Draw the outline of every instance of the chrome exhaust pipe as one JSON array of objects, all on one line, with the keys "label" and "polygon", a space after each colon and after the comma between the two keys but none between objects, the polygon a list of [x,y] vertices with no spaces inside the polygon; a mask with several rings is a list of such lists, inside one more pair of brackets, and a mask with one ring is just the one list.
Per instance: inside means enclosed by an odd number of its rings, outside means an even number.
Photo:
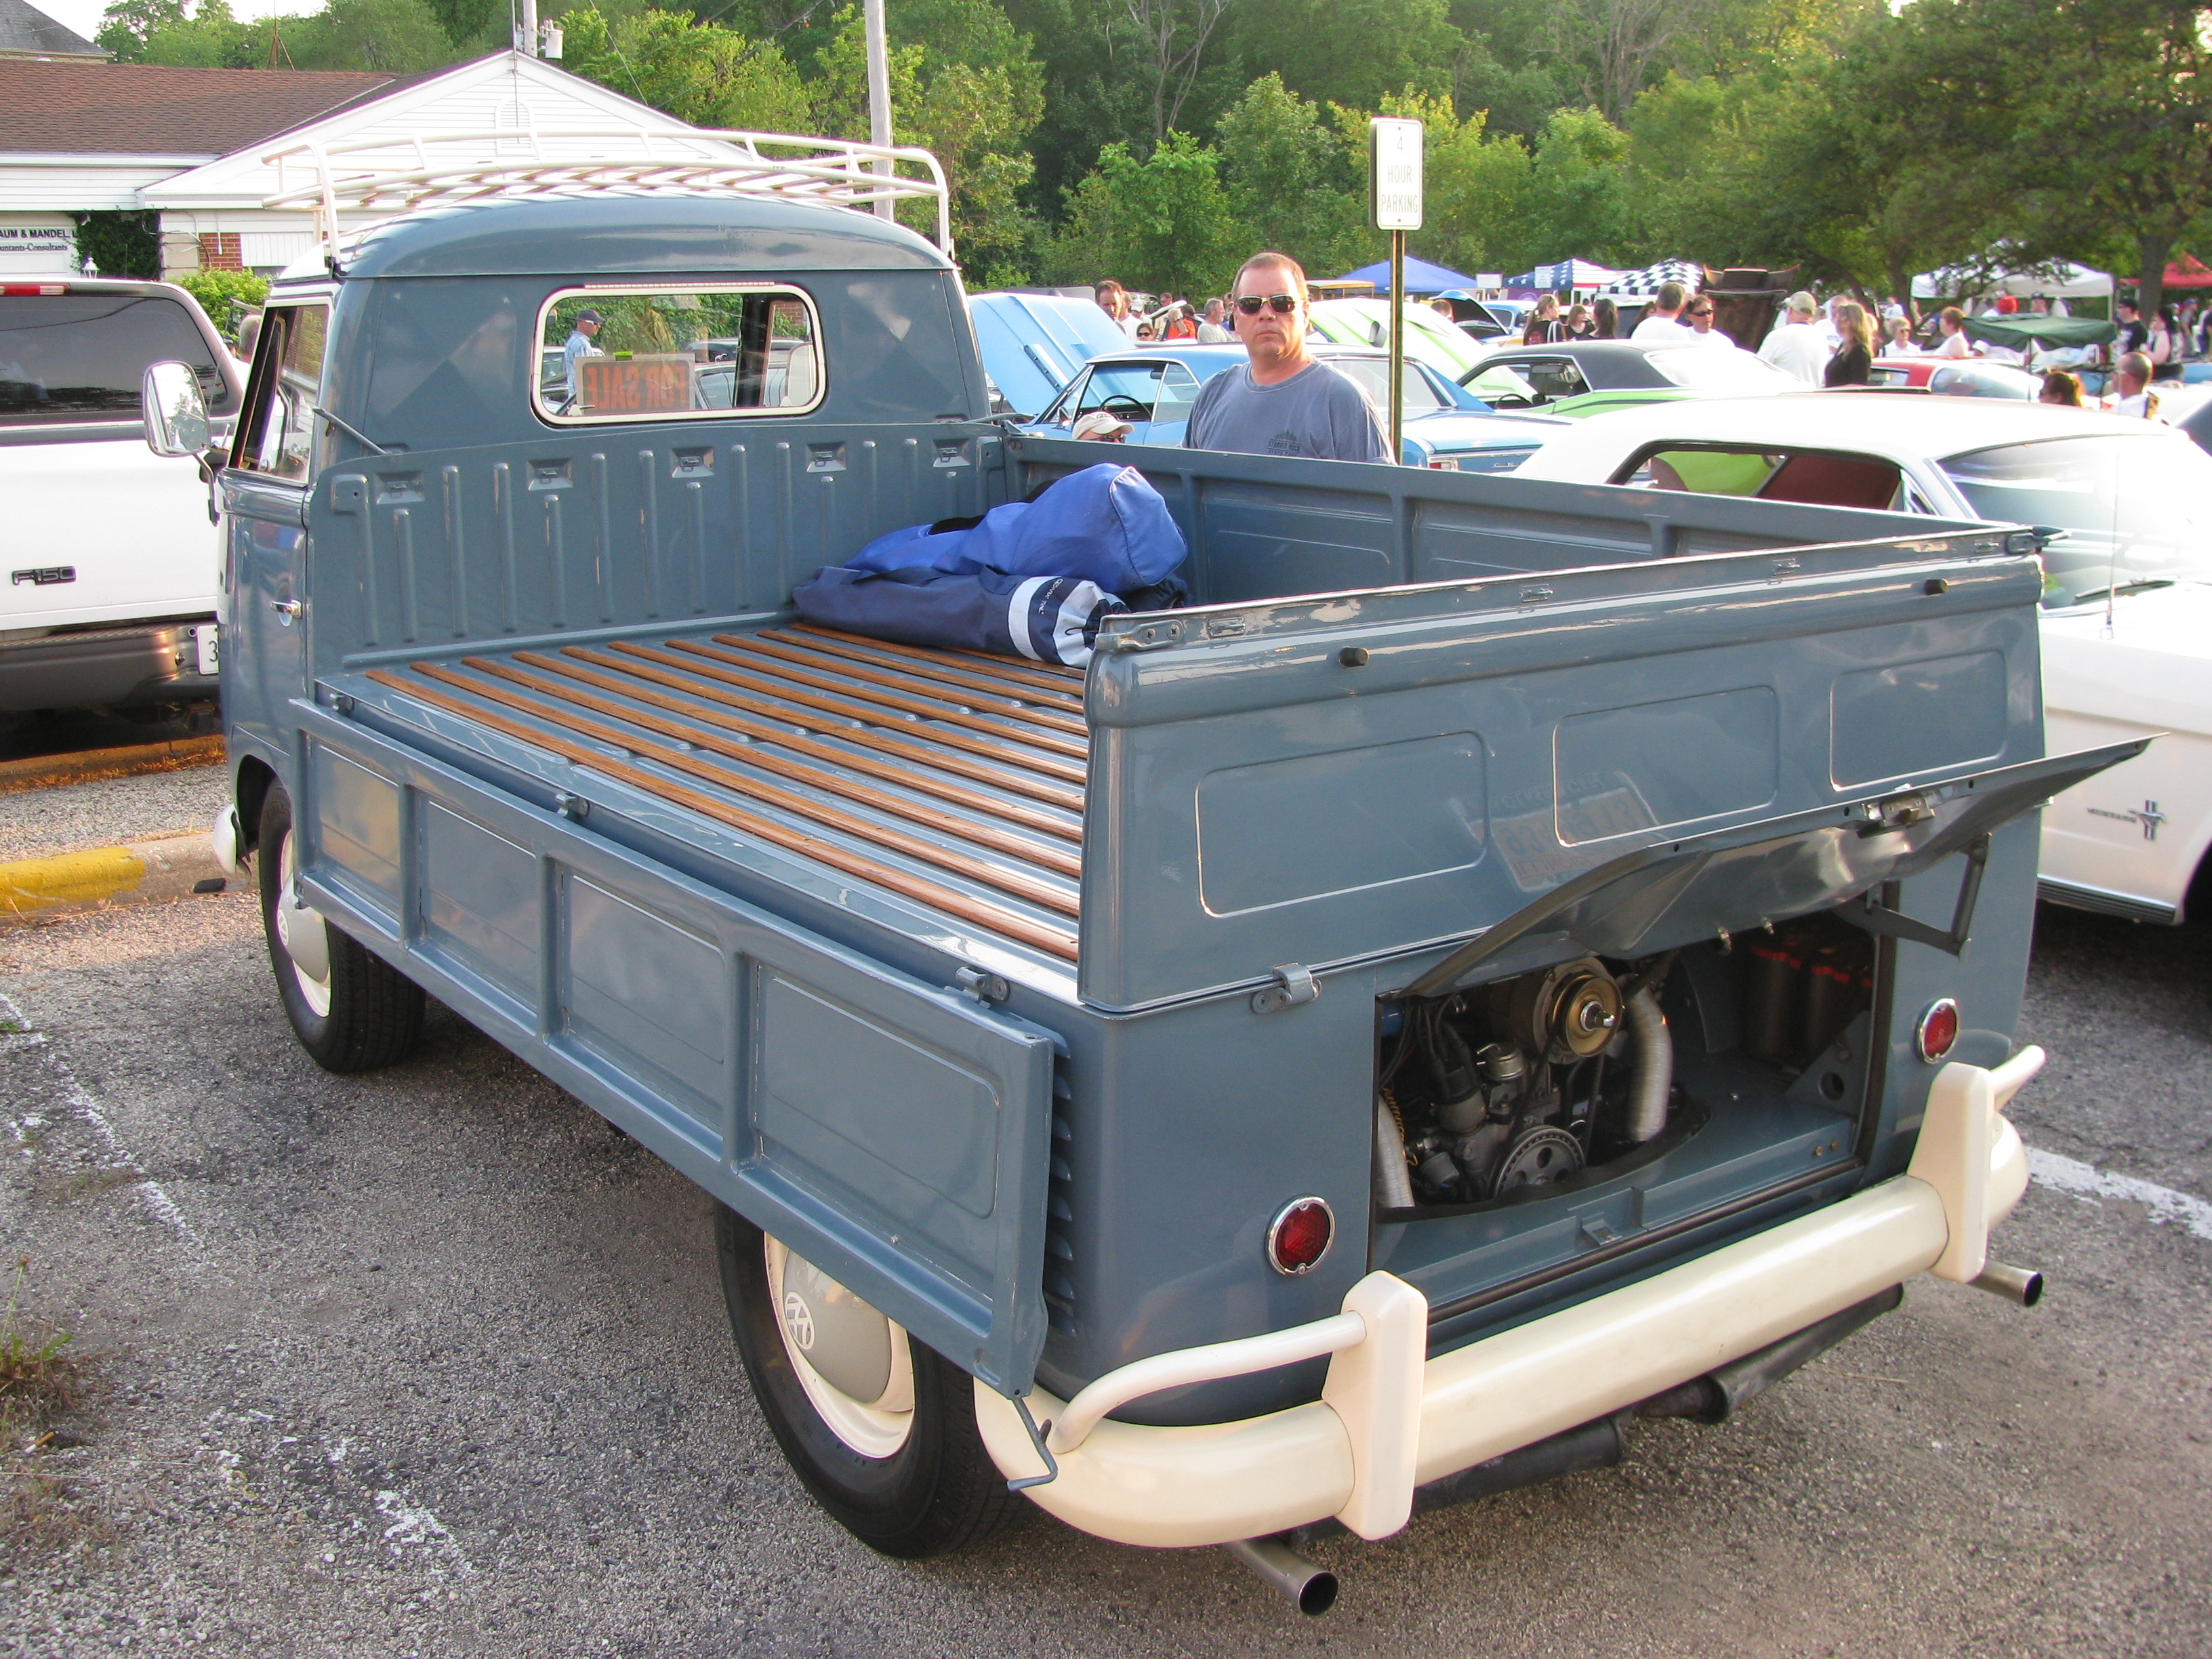
[{"label": "chrome exhaust pipe", "polygon": [[1339,1584],[1334,1574],[1306,1560],[1274,1537],[1230,1541],[1221,1547],[1297,1607],[1308,1617],[1318,1617],[1330,1611],[1337,1597]]},{"label": "chrome exhaust pipe", "polygon": [[2040,1272],[1991,1261],[1988,1263],[1981,1274],[1969,1282],[1974,1287],[1996,1294],[2024,1308],[2036,1307],[2041,1297],[2045,1282]]}]

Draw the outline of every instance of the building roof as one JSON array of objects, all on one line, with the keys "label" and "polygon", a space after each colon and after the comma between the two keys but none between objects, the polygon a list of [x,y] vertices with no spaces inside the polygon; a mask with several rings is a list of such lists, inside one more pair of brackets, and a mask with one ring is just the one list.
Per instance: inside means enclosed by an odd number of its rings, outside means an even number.
[{"label": "building roof", "polygon": [[[213,69],[0,59],[0,155],[222,155],[396,86],[398,77],[381,73]],[[0,7],[20,6],[21,0],[0,0]]]},{"label": "building roof", "polygon": [[106,59],[107,52],[22,0],[0,0],[0,58],[18,56]]}]

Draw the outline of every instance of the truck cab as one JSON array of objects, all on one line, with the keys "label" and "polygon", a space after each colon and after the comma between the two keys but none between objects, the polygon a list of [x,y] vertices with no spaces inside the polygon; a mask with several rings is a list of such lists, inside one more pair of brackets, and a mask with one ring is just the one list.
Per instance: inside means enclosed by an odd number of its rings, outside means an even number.
[{"label": "truck cab", "polygon": [[[2030,1297],[2032,1276],[1991,1264],[1988,1240],[2027,1179],[2002,1106],[2041,1059],[2013,1045],[2033,901],[2036,803],[2139,744],[2053,761],[2043,753],[2032,538],[1982,524],[1382,466],[1128,446],[1112,454],[1159,495],[1186,541],[1188,605],[1109,617],[1082,668],[838,633],[797,620],[793,585],[887,532],[1018,501],[1101,456],[994,422],[944,224],[942,181],[918,153],[708,134],[729,150],[672,184],[604,155],[562,176],[479,178],[325,249],[278,283],[225,465],[226,715],[234,781],[218,850],[256,864],[278,991],[304,1046],[338,1071],[403,1059],[434,994],[712,1194],[732,1327],[762,1412],[824,1508],[877,1549],[912,1557],[968,1544],[1028,1502],[1100,1536],[1154,1547],[1230,1544],[1310,1602],[1322,1599],[1282,1535],[1332,1522],[1380,1538],[1427,1505],[1613,1455],[1636,1414],[1719,1416],[1889,1306],[1923,1271]],[[938,237],[875,216],[884,162]]]}]

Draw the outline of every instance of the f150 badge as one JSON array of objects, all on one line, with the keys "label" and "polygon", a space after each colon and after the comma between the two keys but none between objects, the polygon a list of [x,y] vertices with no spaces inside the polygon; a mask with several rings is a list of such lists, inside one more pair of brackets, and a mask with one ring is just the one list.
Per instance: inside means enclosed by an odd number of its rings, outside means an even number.
[{"label": "f150 badge", "polygon": [[11,574],[11,586],[19,586],[29,582],[36,586],[44,586],[72,583],[76,580],[76,571],[73,566],[55,566],[14,570]]},{"label": "f150 badge", "polygon": [[2140,811],[2118,811],[2093,807],[2087,809],[2091,815],[2119,821],[2135,823],[2141,825],[2146,842],[2155,842],[2158,828],[2167,817],[2160,811],[2155,800],[2147,800]]}]

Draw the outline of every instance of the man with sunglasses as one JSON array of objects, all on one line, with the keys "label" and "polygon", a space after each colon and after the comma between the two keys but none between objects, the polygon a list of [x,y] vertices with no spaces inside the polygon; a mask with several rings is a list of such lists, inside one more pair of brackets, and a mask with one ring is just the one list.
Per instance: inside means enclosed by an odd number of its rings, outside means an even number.
[{"label": "man with sunglasses", "polygon": [[1222,371],[1206,381],[1193,405],[1186,425],[1185,447],[1370,462],[1389,459],[1383,426],[1362,388],[1307,352],[1306,283],[1302,267],[1287,255],[1267,251],[1248,258],[1232,285],[1229,321],[1249,354],[1246,365]]}]

